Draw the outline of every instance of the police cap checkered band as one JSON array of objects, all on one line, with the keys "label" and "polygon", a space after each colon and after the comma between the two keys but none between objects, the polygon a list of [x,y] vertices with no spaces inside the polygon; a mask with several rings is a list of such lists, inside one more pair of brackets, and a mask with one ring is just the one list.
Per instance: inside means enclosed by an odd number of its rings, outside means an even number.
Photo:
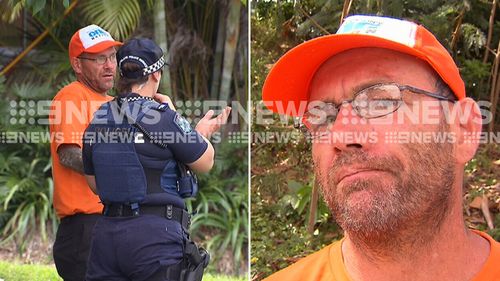
[{"label": "police cap checkered band", "polygon": [[158,60],[158,61],[151,65],[144,68],[143,71],[143,76],[145,76],[153,73],[161,69],[165,64],[165,60],[163,56]]},{"label": "police cap checkered band", "polygon": [[[162,49],[151,40],[144,38],[134,38],[124,43],[124,44],[117,53],[118,65],[121,77],[132,78],[132,79],[146,76],[158,71],[165,65],[165,61]],[[141,68],[135,71],[131,71],[127,68],[124,67],[124,62],[137,64]]]}]

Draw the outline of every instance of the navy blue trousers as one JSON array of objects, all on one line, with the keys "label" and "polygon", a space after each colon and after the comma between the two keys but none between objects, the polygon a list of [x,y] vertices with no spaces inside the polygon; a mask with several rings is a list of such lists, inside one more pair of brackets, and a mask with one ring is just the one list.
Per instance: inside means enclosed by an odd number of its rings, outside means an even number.
[{"label": "navy blue trousers", "polygon": [[134,217],[103,217],[99,219],[92,233],[92,244],[87,268],[86,281],[141,281],[146,280],[163,266],[179,263],[182,259],[185,235],[179,222],[169,220],[163,217],[152,215],[143,215]]}]

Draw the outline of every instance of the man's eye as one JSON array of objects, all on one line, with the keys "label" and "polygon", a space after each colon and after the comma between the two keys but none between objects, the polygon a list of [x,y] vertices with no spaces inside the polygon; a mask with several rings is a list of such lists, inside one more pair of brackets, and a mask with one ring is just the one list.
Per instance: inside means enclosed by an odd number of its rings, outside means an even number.
[{"label": "man's eye", "polygon": [[379,100],[370,100],[365,106],[356,108],[357,112],[362,116],[368,118],[378,117],[383,116],[395,111],[400,106],[401,100],[399,99],[381,99]]},{"label": "man's eye", "polygon": [[335,122],[337,115],[335,114],[328,114],[327,113],[326,118],[325,124],[330,124]]},{"label": "man's eye", "polygon": [[382,99],[378,100],[373,100],[368,103],[370,109],[379,110],[383,109],[392,108],[398,105],[400,101],[399,99]]},{"label": "man's eye", "polygon": [[322,118],[315,120],[314,127],[313,125],[313,130],[317,132],[321,131],[325,131],[329,129],[331,125],[335,122],[336,118],[336,115],[331,114],[327,114]]},{"label": "man's eye", "polygon": [[99,62],[105,62],[106,61],[106,57],[104,56],[100,56],[95,59]]},{"label": "man's eye", "polygon": [[336,114],[332,113],[324,112],[324,110],[321,114],[313,115],[309,116],[308,119],[309,122],[318,125],[322,125],[330,123],[335,121],[336,117]]}]

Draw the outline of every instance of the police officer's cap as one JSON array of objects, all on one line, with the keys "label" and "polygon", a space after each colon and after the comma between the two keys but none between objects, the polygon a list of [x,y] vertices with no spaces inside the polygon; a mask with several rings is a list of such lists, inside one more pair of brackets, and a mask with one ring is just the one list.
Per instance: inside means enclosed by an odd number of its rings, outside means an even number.
[{"label": "police officer's cap", "polygon": [[[163,56],[163,50],[153,41],[146,38],[134,38],[124,43],[117,53],[118,67],[120,72],[120,76],[133,79],[146,76],[162,69],[165,64],[165,60]],[[141,69],[134,71],[129,71],[122,68],[124,62],[133,63],[140,65]]]}]

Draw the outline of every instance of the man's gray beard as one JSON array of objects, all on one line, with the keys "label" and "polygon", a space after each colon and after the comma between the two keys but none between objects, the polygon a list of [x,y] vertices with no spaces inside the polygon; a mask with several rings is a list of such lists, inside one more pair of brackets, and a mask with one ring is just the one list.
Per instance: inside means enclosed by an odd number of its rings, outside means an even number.
[{"label": "man's gray beard", "polygon": [[[404,146],[406,153],[409,157],[409,167],[406,171],[400,160],[393,156],[379,157],[372,157],[360,150],[344,151],[339,156],[332,164],[331,169],[327,175],[318,174],[318,168],[316,171],[324,198],[340,226],[352,237],[356,237],[366,245],[372,244],[382,246],[396,245],[404,240],[414,239],[406,242],[413,243],[426,240],[433,236],[439,230],[444,219],[450,208],[452,195],[452,187],[454,179],[452,152],[453,148],[451,144],[439,144],[410,144]],[[380,178],[362,179],[358,180],[338,191],[338,187],[332,184],[335,174],[343,165],[361,164],[372,169],[380,170],[390,173],[392,177],[391,184],[384,186]],[[369,205],[356,204],[352,206],[346,204],[348,196],[354,192],[363,190],[370,193],[371,198]]]}]

